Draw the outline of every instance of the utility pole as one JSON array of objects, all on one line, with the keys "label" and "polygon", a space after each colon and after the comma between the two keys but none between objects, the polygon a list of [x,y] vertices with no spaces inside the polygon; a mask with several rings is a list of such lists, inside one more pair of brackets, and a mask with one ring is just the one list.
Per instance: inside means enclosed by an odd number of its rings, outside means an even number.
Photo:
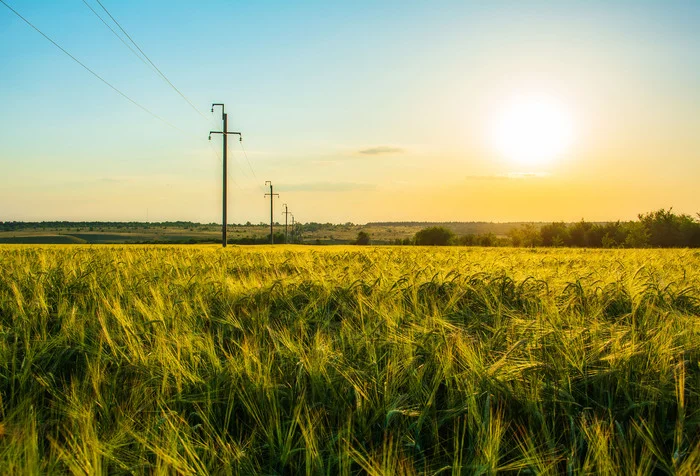
[{"label": "utility pole", "polygon": [[227,135],[238,135],[241,142],[242,140],[242,136],[240,132],[229,132],[227,126],[227,115],[225,112],[225,107],[223,103],[212,104],[211,112],[213,113],[215,106],[221,106],[222,110],[222,115],[223,127],[222,131],[210,131],[209,136],[209,140],[211,140],[211,134],[222,134],[223,138],[223,178],[222,217],[222,247],[226,247],[227,243]]},{"label": "utility pole", "polygon": [[295,219],[293,214],[291,214],[292,216],[292,228],[293,242],[297,243],[296,242],[296,234]]},{"label": "utility pole", "polygon": [[265,196],[270,196],[270,244],[274,244],[273,225],[274,220],[273,209],[273,202],[274,196],[279,197],[279,194],[273,193],[273,186],[271,181],[266,181],[264,185],[269,185],[270,189],[270,193],[266,193]]},{"label": "utility pole", "polygon": [[289,243],[288,242],[288,215],[292,214],[288,210],[287,203],[283,204],[285,210],[283,213],[285,216],[285,244]]}]

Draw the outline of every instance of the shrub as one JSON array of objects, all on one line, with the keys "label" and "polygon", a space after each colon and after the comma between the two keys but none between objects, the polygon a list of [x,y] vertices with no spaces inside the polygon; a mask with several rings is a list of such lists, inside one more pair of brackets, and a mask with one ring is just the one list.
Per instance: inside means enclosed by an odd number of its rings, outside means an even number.
[{"label": "shrub", "polygon": [[448,229],[443,227],[438,227],[437,226],[423,229],[416,233],[415,238],[415,244],[418,245],[443,246],[451,244],[454,239],[454,233]]},{"label": "shrub", "polygon": [[359,245],[369,245],[371,240],[370,241],[370,236],[367,232],[363,231],[360,231],[357,235],[357,237],[354,243],[354,244]]}]

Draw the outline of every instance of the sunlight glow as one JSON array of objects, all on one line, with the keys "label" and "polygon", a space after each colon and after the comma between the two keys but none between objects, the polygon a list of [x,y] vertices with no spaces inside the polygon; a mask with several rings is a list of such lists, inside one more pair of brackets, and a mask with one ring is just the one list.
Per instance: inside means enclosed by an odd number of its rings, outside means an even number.
[{"label": "sunlight glow", "polygon": [[543,95],[519,97],[510,102],[496,116],[491,128],[491,139],[496,150],[508,159],[521,166],[541,166],[560,158],[573,141],[573,126],[567,110],[563,105],[554,98]]}]

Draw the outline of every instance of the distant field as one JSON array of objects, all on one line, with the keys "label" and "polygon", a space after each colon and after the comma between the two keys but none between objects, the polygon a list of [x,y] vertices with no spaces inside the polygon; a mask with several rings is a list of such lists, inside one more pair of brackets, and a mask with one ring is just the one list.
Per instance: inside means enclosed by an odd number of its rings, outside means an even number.
[{"label": "distant field", "polygon": [[184,242],[189,240],[214,242],[221,237],[220,231],[205,231],[176,228],[123,230],[107,228],[103,230],[88,231],[77,229],[62,229],[56,230],[48,229],[34,230],[30,229],[26,230],[0,232],[0,243],[11,244],[119,244],[157,242]]},{"label": "distant field", "polygon": [[694,474],[700,465],[700,252],[685,250],[629,250],[387,247],[233,246],[223,250],[217,246],[0,246],[0,474],[74,473],[171,474],[481,474],[499,472],[534,474]]},{"label": "distant field", "polygon": [[[13,231],[0,231],[0,244],[66,244],[77,243],[100,244],[153,243],[164,242],[183,243],[187,242],[202,243],[220,242],[221,236],[220,226],[196,224],[189,226],[160,226],[142,223],[129,228],[125,226],[110,226],[106,224],[94,226],[73,226],[49,228],[45,227],[25,228]],[[410,238],[427,225],[423,224],[369,224],[365,225],[345,224],[304,224],[299,227],[298,239],[307,244],[347,244],[356,239],[358,232],[363,231],[368,232],[375,244],[390,244],[396,240]],[[458,235],[468,234],[491,233],[502,236],[512,229],[520,225],[519,223],[454,223],[444,225]],[[228,240],[269,237],[269,225],[233,225],[228,228]],[[284,233],[284,225],[278,225],[274,227],[275,233]]]}]

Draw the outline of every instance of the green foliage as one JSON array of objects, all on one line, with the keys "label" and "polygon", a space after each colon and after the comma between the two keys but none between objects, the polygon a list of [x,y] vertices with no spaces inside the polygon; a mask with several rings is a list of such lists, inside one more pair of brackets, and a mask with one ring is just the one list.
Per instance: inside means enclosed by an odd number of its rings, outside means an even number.
[{"label": "green foliage", "polygon": [[688,215],[683,214],[679,215],[673,213],[672,209],[666,210],[661,209],[654,212],[639,215],[639,221],[647,232],[649,245],[653,247],[686,247],[691,246],[695,247],[700,246],[700,224]]},{"label": "green foliage", "polygon": [[497,237],[494,233],[486,233],[484,234],[469,234],[460,236],[453,239],[452,243],[463,246],[503,246],[512,244],[506,239]]},{"label": "green foliage", "polygon": [[452,231],[444,227],[435,226],[431,227],[425,228],[416,233],[414,239],[414,243],[417,245],[443,246],[452,244],[455,236]]},{"label": "green foliage", "polygon": [[541,245],[541,236],[539,231],[533,224],[526,224],[519,228],[513,230],[509,233],[513,246],[533,247]]},{"label": "green foliage", "polygon": [[0,474],[458,474],[693,474],[700,465],[700,252],[687,250],[468,249],[255,247],[150,246],[0,246]]},{"label": "green foliage", "polygon": [[685,214],[675,215],[670,208],[668,211],[662,209],[654,212],[639,215],[639,222],[620,222],[597,224],[582,220],[574,224],[556,223],[544,225],[538,229],[529,223],[511,231],[509,235],[514,246],[559,246],[601,248],[613,248],[624,247],[633,248],[656,247],[700,247],[700,222]]},{"label": "green foliage", "polygon": [[535,246],[539,245],[544,246],[561,246],[570,241],[570,231],[565,223],[560,222],[558,223],[553,223],[549,225],[545,225],[540,228],[539,233],[540,236],[538,240],[533,240],[531,246]]},{"label": "green foliage", "polygon": [[362,231],[358,232],[357,237],[354,243],[357,245],[369,245],[371,241],[370,235],[365,231]]}]

